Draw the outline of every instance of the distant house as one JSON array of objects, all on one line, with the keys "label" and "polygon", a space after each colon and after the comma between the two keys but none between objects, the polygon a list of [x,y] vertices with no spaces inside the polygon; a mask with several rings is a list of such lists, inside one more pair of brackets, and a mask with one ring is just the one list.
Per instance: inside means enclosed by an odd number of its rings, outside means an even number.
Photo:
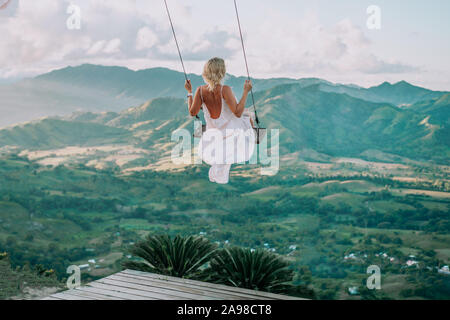
[{"label": "distant house", "polygon": [[88,263],[91,264],[95,264],[96,262],[96,260],[95,259],[92,259],[88,260]]},{"label": "distant house", "polygon": [[289,250],[293,250],[292,251],[297,249],[297,246],[295,245],[290,245],[289,248]]},{"label": "distant house", "polygon": [[354,253],[350,253],[349,255],[344,256],[344,260],[351,260],[349,259],[356,260],[357,258],[357,257]]},{"label": "distant house", "polygon": [[413,260],[408,260],[407,259],[406,264],[408,267],[415,265],[419,264],[418,263],[417,261]]},{"label": "distant house", "polygon": [[82,265],[77,266],[81,269],[80,270],[90,269],[89,268],[89,264],[84,264]]},{"label": "distant house", "polygon": [[450,275],[450,270],[448,265],[444,266],[440,269],[438,269],[438,273],[444,274],[446,275]]},{"label": "distant house", "polygon": [[357,295],[359,294],[358,287],[354,286],[353,287],[349,287],[348,289],[348,293],[351,295]]}]

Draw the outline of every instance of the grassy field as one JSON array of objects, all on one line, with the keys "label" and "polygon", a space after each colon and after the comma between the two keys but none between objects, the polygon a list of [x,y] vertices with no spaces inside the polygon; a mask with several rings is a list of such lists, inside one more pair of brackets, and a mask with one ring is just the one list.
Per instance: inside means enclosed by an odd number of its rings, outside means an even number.
[{"label": "grassy field", "polygon": [[[102,170],[76,165],[65,167],[43,167],[23,158],[0,159],[0,179],[9,182],[8,186],[3,185],[0,200],[0,251],[9,251],[13,266],[22,265],[26,262],[54,270],[62,281],[66,277],[65,270],[69,264],[86,264],[93,258],[97,262],[83,272],[83,282],[98,278],[120,270],[122,262],[127,259],[130,246],[148,234],[163,233],[174,234],[202,234],[222,246],[233,245],[270,250],[283,255],[302,278],[302,268],[307,267],[312,276],[307,283],[321,299],[402,298],[428,298],[422,289],[446,278],[437,278],[436,268],[450,263],[449,203],[449,199],[440,195],[446,191],[432,189],[425,181],[422,190],[435,192],[424,195],[395,191],[408,189],[410,182],[393,180],[385,177],[346,176],[314,177],[289,170],[274,177],[242,177],[237,173],[232,175],[232,183],[226,186],[212,185],[205,180],[207,167],[189,168],[181,172],[165,172],[147,171],[125,174],[119,170]],[[362,291],[367,267],[372,264],[380,265],[383,277],[383,289],[373,297],[363,290],[359,296],[348,295],[348,286],[358,286]],[[404,267],[410,255],[414,255],[420,267],[415,269]],[[444,288],[432,294],[441,298]],[[419,187],[415,181],[409,188],[416,191]],[[352,253],[356,258],[344,259]]]}]

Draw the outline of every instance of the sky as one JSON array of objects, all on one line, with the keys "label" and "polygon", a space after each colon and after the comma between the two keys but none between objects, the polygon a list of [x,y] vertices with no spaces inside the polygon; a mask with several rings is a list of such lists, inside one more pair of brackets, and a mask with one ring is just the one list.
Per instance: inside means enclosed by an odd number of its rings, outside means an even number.
[{"label": "sky", "polygon": [[[366,87],[380,84],[385,81],[394,83],[403,80],[435,90],[450,90],[450,1],[446,0],[338,0],[237,0],[239,8],[251,75],[258,78],[287,77],[298,78],[315,77],[338,83],[351,83]],[[156,67],[165,67],[182,71],[165,9],[163,0],[0,0],[0,83],[33,76],[71,65],[75,66],[85,63],[124,66],[134,70]],[[245,68],[236,20],[233,0],[167,0],[188,72],[200,74],[205,61],[215,55],[226,59],[228,72],[235,75],[245,75]],[[368,29],[367,22],[371,15],[366,12],[372,4],[380,9],[380,29]],[[72,4],[80,9],[80,29],[68,28],[67,22],[73,20]]]}]

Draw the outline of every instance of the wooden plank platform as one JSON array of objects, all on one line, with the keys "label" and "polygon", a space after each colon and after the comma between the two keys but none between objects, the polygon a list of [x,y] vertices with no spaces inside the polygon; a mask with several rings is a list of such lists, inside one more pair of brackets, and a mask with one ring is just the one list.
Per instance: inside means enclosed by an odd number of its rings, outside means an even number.
[{"label": "wooden plank platform", "polygon": [[178,278],[143,272],[132,270],[126,270],[90,283],[78,288],[60,292],[43,299],[44,300],[303,300],[299,298],[233,287],[192,280]]}]

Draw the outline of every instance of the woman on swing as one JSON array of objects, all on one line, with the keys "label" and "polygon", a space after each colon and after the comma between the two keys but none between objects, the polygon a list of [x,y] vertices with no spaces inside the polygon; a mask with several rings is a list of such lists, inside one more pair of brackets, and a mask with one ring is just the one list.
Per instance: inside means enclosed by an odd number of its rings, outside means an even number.
[{"label": "woman on swing", "polygon": [[252,84],[250,80],[245,81],[243,94],[241,99],[238,103],[230,87],[222,84],[226,74],[226,69],[224,60],[220,58],[212,58],[206,64],[202,75],[206,84],[198,88],[193,97],[192,90],[192,86],[189,80],[186,81],[185,87],[188,92],[188,100],[189,112],[191,116],[196,116],[203,107],[207,130],[203,134],[198,147],[198,153],[202,160],[211,166],[209,173],[209,178],[211,182],[222,184],[227,184],[229,180],[229,172],[232,164],[244,162],[249,160],[253,154],[255,141],[255,136],[252,128],[253,125],[251,117],[246,114],[244,117],[245,106],[248,94],[252,88]]}]

